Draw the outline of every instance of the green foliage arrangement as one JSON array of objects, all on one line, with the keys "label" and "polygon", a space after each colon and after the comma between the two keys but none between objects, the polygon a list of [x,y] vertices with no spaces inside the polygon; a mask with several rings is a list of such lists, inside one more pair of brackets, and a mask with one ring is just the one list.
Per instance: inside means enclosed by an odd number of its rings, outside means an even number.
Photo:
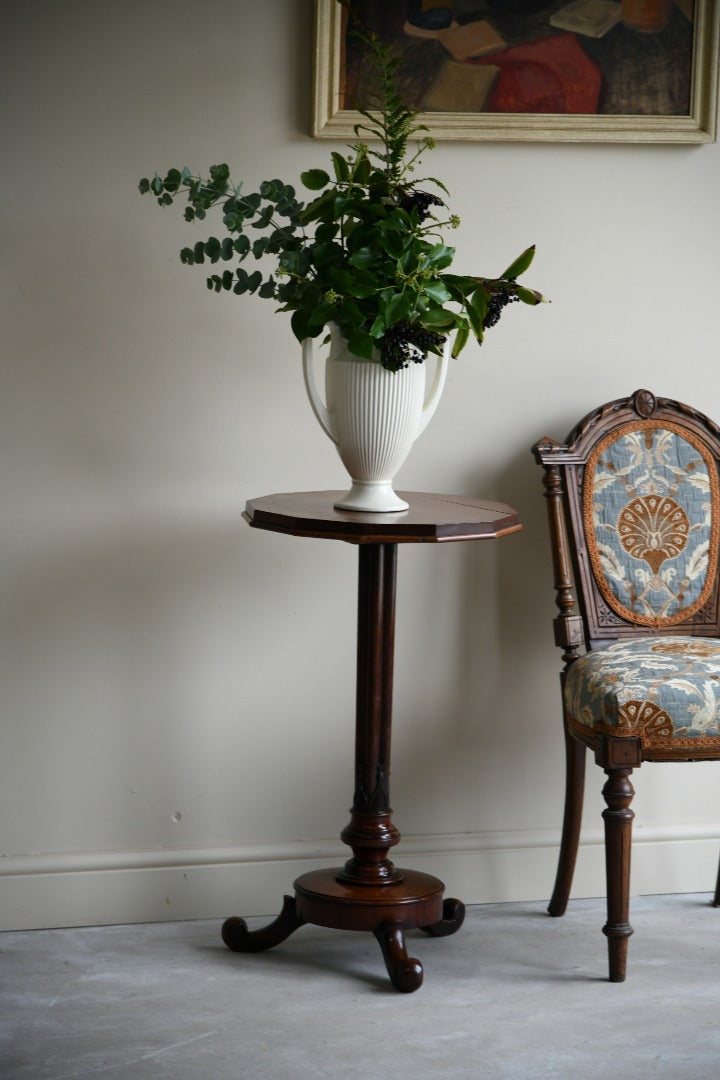
[{"label": "green foliage arrangement", "polygon": [[[442,196],[424,189],[427,184],[447,195],[447,188],[435,178],[412,179],[421,158],[435,144],[400,98],[396,83],[397,60],[393,60],[386,45],[370,31],[359,31],[379,78],[374,112],[366,111],[348,153],[331,152],[331,172],[316,167],[301,174],[301,182],[314,196],[308,204],[299,201],[294,188],[278,179],[264,181],[256,192],[246,194],[232,181],[227,164],[211,165],[207,179],[193,175],[187,167],[140,180],[140,193],[152,193],[163,208],[184,197],[186,222],[202,221],[213,208],[221,209],[224,238],[213,236],[180,251],[184,265],[234,263],[238,265],[207,276],[207,287],[217,292],[254,293],[279,305],[278,310],[291,313],[292,330],[299,341],[322,334],[329,323],[337,324],[353,354],[369,360],[378,355],[383,366],[395,371],[440,351],[447,334],[455,332],[453,355],[458,355],[472,334],[481,344],[486,330],[497,322],[506,304],[516,300],[535,306],[545,297],[516,282],[534,258],[534,245],[523,252],[499,277],[490,278],[449,273],[455,251],[443,241],[443,229],[459,227],[459,218],[448,213]],[[251,257],[267,266],[267,256],[274,260],[273,272],[248,271],[243,264]],[[365,139],[379,144],[372,150]]]}]

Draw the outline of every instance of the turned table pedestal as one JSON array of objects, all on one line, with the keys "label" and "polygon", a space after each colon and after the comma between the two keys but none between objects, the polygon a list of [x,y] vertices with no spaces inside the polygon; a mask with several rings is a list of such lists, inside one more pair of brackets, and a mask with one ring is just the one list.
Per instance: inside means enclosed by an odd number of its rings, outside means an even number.
[{"label": "turned table pedestal", "polygon": [[521,529],[516,511],[500,503],[440,494],[400,493],[410,503],[407,511],[385,515],[334,510],[333,503],[340,493],[329,491],[270,495],[248,501],[244,517],[254,528],[292,535],[340,540],[359,546],[355,771],[355,788],[350,820],[340,836],[353,852],[343,867],[305,873],[294,882],[294,896],[286,896],[280,915],[267,927],[250,932],[242,919],[233,916],[223,924],[222,935],[227,947],[238,952],[258,952],[280,943],[305,922],[336,929],[371,931],[379,942],[390,979],[398,991],[411,992],[420,986],[423,976],[422,964],[407,955],[404,931],[419,928],[436,937],[454,933],[463,922],[464,908],[459,900],[443,899],[444,884],[432,875],[395,867],[387,853],[401,839],[392,821],[389,790],[397,548],[399,544],[493,539]]}]

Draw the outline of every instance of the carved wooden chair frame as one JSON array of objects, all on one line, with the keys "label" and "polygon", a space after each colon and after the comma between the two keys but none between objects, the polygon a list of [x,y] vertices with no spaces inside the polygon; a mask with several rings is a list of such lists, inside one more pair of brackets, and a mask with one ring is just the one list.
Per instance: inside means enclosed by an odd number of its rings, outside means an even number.
[{"label": "carved wooden chair frame", "polygon": [[[646,390],[638,390],[632,396],[614,400],[587,414],[561,444],[546,436],[532,447],[536,461],[543,467],[558,614],[554,620],[555,643],[562,651],[561,687],[564,701],[568,673],[584,653],[618,642],[669,634],[720,639],[720,612],[717,561],[717,535],[720,519],[718,480],[720,473],[720,428],[701,413],[679,402],[658,397]],[[670,426],[700,448],[707,464],[713,493],[712,512],[714,535],[710,545],[711,563],[707,587],[697,603],[673,619],[638,618],[608,596],[597,576],[598,564],[589,549],[592,543],[584,494],[587,467],[603,440],[610,441],[620,429],[642,428]],[[720,759],[720,735],[702,739],[646,739],[635,733],[570,723],[565,704],[563,708],[566,755],[566,791],[562,837],[556,881],[548,912],[555,917],[565,914],[579,845],[584,788],[586,749],[592,749],[597,764],[608,774],[603,793],[607,806],[604,811],[607,882],[607,921],[603,931],[608,938],[610,981],[625,980],[628,940],[633,931],[629,921],[629,897],[633,786],[629,780],[633,770],[647,760]],[[713,902],[720,907],[720,869]]]}]

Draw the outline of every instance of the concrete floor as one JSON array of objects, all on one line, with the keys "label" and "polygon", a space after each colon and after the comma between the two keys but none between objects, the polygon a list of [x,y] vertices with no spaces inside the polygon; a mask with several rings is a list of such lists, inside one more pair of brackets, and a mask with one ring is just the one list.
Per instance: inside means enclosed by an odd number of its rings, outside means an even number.
[{"label": "concrete floor", "polygon": [[[634,898],[628,982],[611,986],[607,981],[603,901],[573,901],[564,919],[550,919],[539,902],[470,907],[464,927],[454,937],[431,939],[417,931],[408,934],[409,951],[425,965],[425,983],[415,994],[398,994],[390,985],[373,935],[304,926],[275,950],[261,954],[232,954],[220,943],[219,922],[209,921],[0,934],[0,1076],[5,1080],[62,1080],[94,1076],[114,1080],[317,1080],[321,1078],[396,1078],[400,1080],[625,1080],[701,1080],[720,1075],[720,910],[711,907],[709,894]],[[252,929],[268,920],[248,920]]]}]

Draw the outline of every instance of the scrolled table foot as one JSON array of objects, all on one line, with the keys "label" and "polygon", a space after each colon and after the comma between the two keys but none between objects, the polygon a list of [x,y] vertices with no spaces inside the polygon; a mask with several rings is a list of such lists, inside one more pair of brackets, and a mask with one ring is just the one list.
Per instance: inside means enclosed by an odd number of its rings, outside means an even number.
[{"label": "scrolled table foot", "polygon": [[443,901],[443,911],[442,918],[435,923],[420,928],[426,933],[435,937],[449,936],[457,931],[463,923],[465,915],[465,906],[459,899],[448,898]]},{"label": "scrolled table foot", "polygon": [[423,979],[423,968],[419,961],[407,956],[403,925],[385,923],[373,931],[380,945],[390,979],[394,987],[399,991],[405,993],[413,992],[421,986]]},{"label": "scrolled table foot", "polygon": [[244,920],[238,917],[230,917],[224,923],[221,930],[222,938],[227,947],[235,952],[260,952],[273,947],[283,941],[298,928],[304,924],[304,920],[297,917],[294,897],[285,896],[282,910],[278,917],[266,927],[250,932]]}]

